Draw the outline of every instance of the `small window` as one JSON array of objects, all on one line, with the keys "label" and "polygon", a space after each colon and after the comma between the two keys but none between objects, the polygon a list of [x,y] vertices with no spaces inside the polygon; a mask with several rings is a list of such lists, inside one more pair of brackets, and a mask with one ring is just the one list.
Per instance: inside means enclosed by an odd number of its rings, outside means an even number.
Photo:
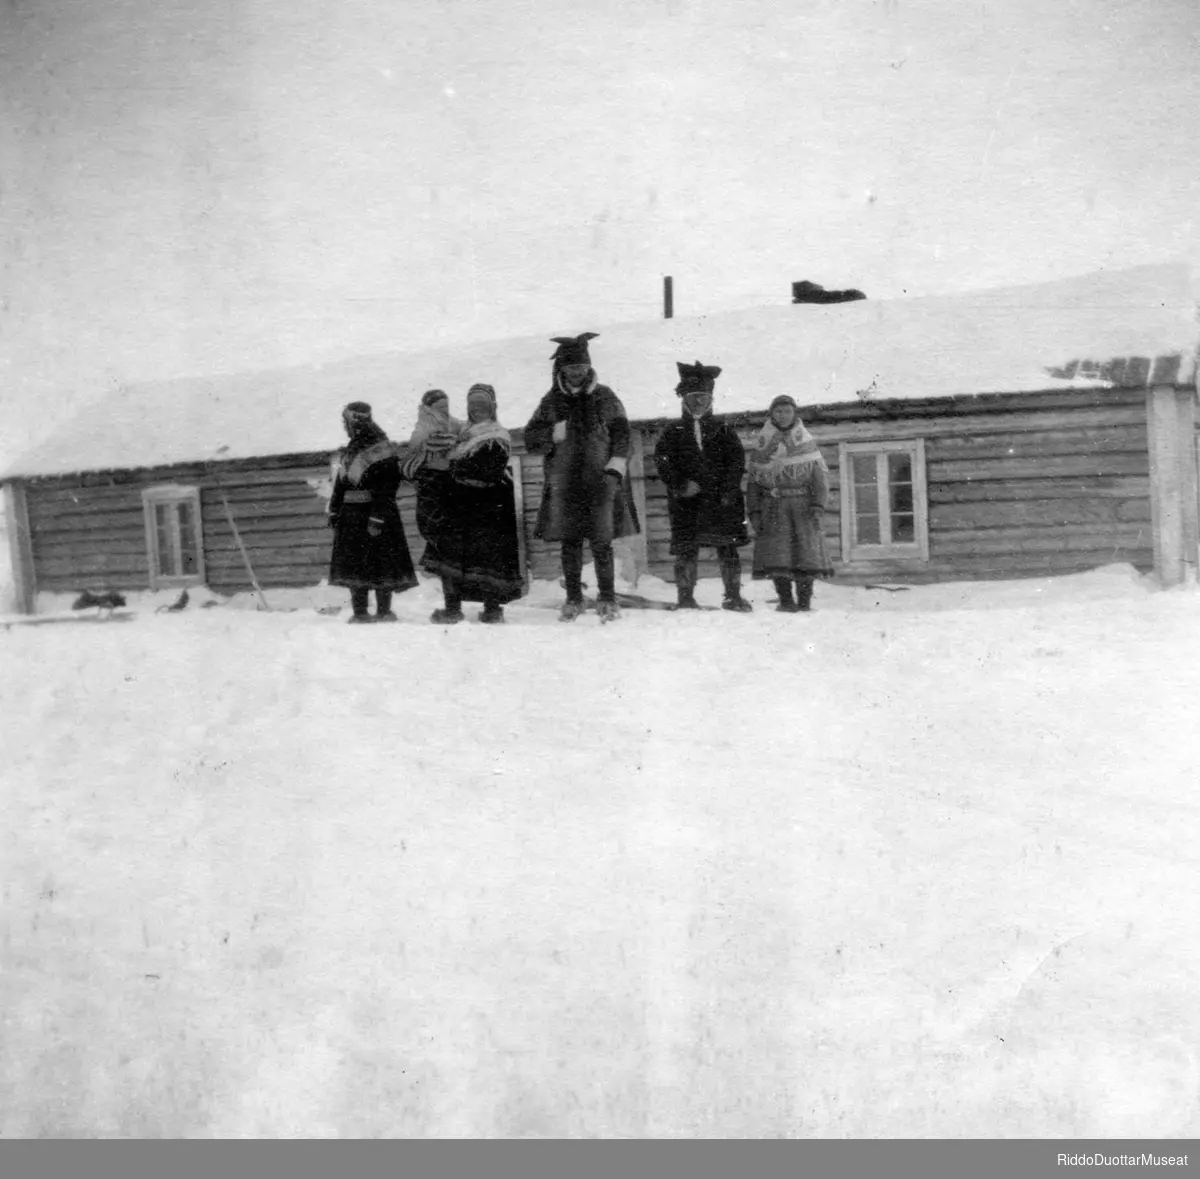
[{"label": "small window", "polygon": [[840,467],[843,560],[847,562],[865,561],[928,560],[927,506],[923,439],[906,442],[846,443],[841,444]]},{"label": "small window", "polygon": [[204,575],[199,489],[194,487],[167,486],[147,489],[143,494],[150,572],[151,588],[203,583]]}]

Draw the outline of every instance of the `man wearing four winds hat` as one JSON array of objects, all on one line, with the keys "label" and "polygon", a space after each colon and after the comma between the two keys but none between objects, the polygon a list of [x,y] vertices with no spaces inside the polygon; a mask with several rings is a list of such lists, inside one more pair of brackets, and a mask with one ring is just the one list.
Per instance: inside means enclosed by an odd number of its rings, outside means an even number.
[{"label": "man wearing four winds hat", "polygon": [[735,429],[713,417],[714,386],[722,368],[696,362],[693,366],[678,361],[679,381],[675,390],[682,400],[680,420],[668,426],[656,446],[655,457],[658,474],[667,488],[671,541],[679,609],[699,609],[694,596],[700,547],[709,546],[716,548],[724,587],[724,610],[747,613],[753,608],[741,595],[741,565],[737,547],[748,544],[742,483],[746,467],[746,455]]},{"label": "man wearing four winds hat", "polygon": [[622,403],[611,389],[599,383],[587,346],[597,333],[586,332],[576,337],[554,337],[553,382],[524,430],[526,451],[544,455],[544,489],[534,536],[559,543],[567,599],[560,612],[561,621],[573,621],[585,610],[582,589],[583,543],[587,541],[593,557],[598,593],[597,612],[604,623],[620,616],[615,597],[613,540],[639,531],[627,469],[631,443],[630,426]]}]

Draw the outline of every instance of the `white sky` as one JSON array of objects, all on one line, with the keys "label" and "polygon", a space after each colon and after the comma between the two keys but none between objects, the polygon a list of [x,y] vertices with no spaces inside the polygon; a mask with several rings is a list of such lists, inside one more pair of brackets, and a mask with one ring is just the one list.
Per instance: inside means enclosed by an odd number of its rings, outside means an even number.
[{"label": "white sky", "polygon": [[578,331],[660,314],[661,275],[674,274],[678,315],[787,301],[793,279],[862,287],[871,297],[946,293],[1200,255],[1197,56],[1200,10],[1188,0],[991,0],[841,0],[792,6],[758,0],[566,3],[287,0],[110,0],[17,0],[0,14],[0,63],[3,248],[0,429],[30,434],[71,412],[78,399],[117,382],[259,368],[395,348],[426,348],[476,338]]}]

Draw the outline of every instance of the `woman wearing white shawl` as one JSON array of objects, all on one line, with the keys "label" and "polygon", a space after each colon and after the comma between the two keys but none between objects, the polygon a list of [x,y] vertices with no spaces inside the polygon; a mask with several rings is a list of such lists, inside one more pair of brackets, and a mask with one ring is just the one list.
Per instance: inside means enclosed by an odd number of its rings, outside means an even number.
[{"label": "woman wearing white shawl", "polygon": [[445,606],[433,613],[432,622],[453,623],[463,620],[463,601],[483,602],[480,622],[503,623],[503,604],[522,596],[525,587],[520,568],[514,493],[508,466],[511,448],[510,435],[496,420],[496,394],[490,385],[476,384],[468,391],[468,424],[446,456],[447,468],[436,535],[428,541],[421,563],[422,570],[441,577]]},{"label": "woman wearing white shawl", "polygon": [[[822,519],[829,497],[828,469],[816,443],[799,418],[797,404],[791,396],[781,395],[771,402],[768,418],[757,438],[748,462],[747,513],[755,534],[752,574],[755,579],[771,578],[779,594],[779,611],[790,613],[810,610],[814,577],[827,577],[833,572],[823,534]],[[792,582],[797,590],[793,598]]]}]

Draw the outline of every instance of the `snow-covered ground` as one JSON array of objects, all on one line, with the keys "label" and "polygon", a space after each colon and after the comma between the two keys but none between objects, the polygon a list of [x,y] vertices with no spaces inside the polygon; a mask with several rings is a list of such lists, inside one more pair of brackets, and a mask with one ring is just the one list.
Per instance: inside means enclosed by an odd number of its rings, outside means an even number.
[{"label": "snow-covered ground", "polygon": [[[429,625],[432,585],[400,598],[400,626],[351,628],[311,607],[345,602],[342,592],[268,594],[275,612],[256,612],[252,599],[164,614],[142,607],[132,623],[0,627],[3,776],[0,834],[0,1133],[6,1136],[907,1136],[1194,1135],[1200,1132],[1200,736],[1200,597],[1193,591],[1160,592],[1126,566],[1050,581],[941,585],[894,592],[819,585],[812,615],[777,615],[757,582],[753,616],[628,611],[618,625],[556,623],[557,586],[540,584],[503,627]],[[669,599],[669,587],[650,580],[638,591]]]}]

